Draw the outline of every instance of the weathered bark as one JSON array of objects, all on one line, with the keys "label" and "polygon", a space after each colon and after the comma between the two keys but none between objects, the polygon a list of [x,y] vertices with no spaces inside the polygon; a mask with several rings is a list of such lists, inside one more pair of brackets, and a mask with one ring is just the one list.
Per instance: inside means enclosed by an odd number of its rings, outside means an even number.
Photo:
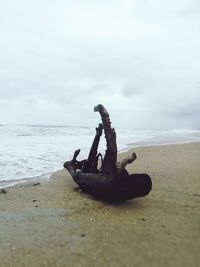
[{"label": "weathered bark", "polygon": [[125,170],[125,167],[129,164],[130,164],[135,160],[136,160],[137,157],[135,153],[132,153],[132,154],[125,158],[121,161],[117,163],[117,167],[118,173],[119,175],[124,168]]},{"label": "weathered bark", "polygon": [[102,124],[98,124],[100,125],[96,128],[96,134],[94,139],[89,153],[88,158],[85,162],[83,170],[83,172],[88,173],[97,173],[98,171],[97,167],[99,158],[100,156],[102,160],[102,158],[101,153],[97,154],[98,152],[98,147],[101,135],[102,135],[102,131],[103,129]]},{"label": "weathered bark", "polygon": [[[114,128],[111,128],[111,124],[108,112],[103,106],[99,104],[94,109],[94,111],[98,111],[101,115],[102,123],[96,129],[96,134],[87,159],[78,162],[77,158],[80,152],[80,149],[75,151],[72,160],[65,162],[64,166],[69,172],[74,180],[80,187],[84,191],[99,199],[109,201],[118,201],[127,200],[132,198],[146,196],[150,191],[152,186],[151,179],[147,174],[135,174],[129,175],[126,169],[125,170],[126,165],[132,163],[136,158],[136,154],[134,153],[117,163],[117,153],[116,134]],[[104,130],[107,147],[104,158],[98,152],[98,147],[101,135],[102,135],[102,130]],[[101,157],[102,165],[100,169],[98,169],[98,165],[99,157]]]},{"label": "weathered bark", "polygon": [[117,151],[116,136],[115,129],[111,127],[111,123],[108,112],[107,111],[104,106],[100,104],[94,107],[94,112],[98,111],[100,113],[103,125],[105,136],[107,148],[103,162],[102,167],[102,172],[111,174],[112,175],[120,174],[120,173],[127,165],[131,163],[137,158],[135,153],[133,153],[127,157],[122,160],[122,161],[117,163]]},{"label": "weathered bark", "polygon": [[114,128],[111,128],[111,124],[108,112],[107,111],[103,105],[100,104],[96,106],[95,105],[94,110],[95,112],[99,112],[101,116],[103,127],[105,135],[107,149],[106,150],[104,159],[102,165],[102,172],[111,175],[116,176],[117,172],[117,153],[116,134]]}]

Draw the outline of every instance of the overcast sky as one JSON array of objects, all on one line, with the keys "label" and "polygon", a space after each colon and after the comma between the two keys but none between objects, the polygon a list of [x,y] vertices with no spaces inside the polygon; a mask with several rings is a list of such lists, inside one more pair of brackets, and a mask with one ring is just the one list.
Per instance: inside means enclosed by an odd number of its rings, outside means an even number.
[{"label": "overcast sky", "polygon": [[93,112],[93,106],[99,103],[104,104],[110,113],[113,126],[124,126],[148,128],[200,128],[200,0],[194,0],[112,0],[108,1],[80,0],[0,0],[0,123],[7,124],[39,124],[95,126],[99,119],[99,115]]}]

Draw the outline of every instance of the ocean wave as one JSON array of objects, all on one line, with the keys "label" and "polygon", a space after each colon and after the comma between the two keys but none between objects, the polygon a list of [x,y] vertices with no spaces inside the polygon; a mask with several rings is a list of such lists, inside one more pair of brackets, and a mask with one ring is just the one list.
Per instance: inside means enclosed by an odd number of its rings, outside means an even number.
[{"label": "ocean wave", "polygon": [[[83,159],[87,157],[95,134],[95,129],[90,127],[50,126],[19,126],[15,126],[14,125],[1,127],[0,133],[0,139],[3,140],[0,144],[0,154],[1,160],[0,167],[0,180],[27,179],[40,176],[44,173],[50,173],[59,169],[62,168],[62,164],[68,159],[71,159],[75,149],[82,148],[78,159]],[[150,145],[180,143],[200,141],[200,130],[194,129],[175,129],[171,130],[149,129],[132,129],[116,128],[118,151],[126,150],[131,147],[134,147]],[[99,146],[99,151],[104,154],[106,147],[105,138],[102,136]]]}]

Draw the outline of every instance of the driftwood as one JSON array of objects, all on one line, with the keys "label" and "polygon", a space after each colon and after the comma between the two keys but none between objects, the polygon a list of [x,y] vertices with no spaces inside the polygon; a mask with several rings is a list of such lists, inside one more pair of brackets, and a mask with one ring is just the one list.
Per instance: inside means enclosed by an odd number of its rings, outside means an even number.
[{"label": "driftwood", "polygon": [[[121,201],[144,196],[148,194],[152,187],[151,178],[146,174],[133,174],[129,175],[125,167],[136,159],[136,155],[135,152],[120,162],[117,162],[117,153],[116,134],[114,128],[111,128],[111,124],[108,112],[104,107],[105,106],[99,104],[94,109],[95,112],[99,112],[101,116],[102,122],[96,129],[96,133],[87,159],[80,161],[76,160],[80,152],[80,148],[74,152],[73,159],[64,163],[64,167],[68,170],[74,180],[84,192],[88,193],[95,197],[95,198],[107,201]],[[98,151],[98,146],[103,130],[105,135],[106,143],[106,150],[104,158],[102,156]]]}]

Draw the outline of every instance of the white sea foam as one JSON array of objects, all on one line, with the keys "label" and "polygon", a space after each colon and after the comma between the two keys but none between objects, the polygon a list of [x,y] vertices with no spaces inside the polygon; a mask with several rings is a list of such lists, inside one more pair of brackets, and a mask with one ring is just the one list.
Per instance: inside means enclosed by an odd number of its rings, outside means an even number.
[{"label": "white sea foam", "polygon": [[[80,159],[86,158],[95,134],[95,129],[86,127],[31,126],[0,126],[0,181],[4,181],[5,184],[9,181],[13,183],[13,180],[18,180],[27,179],[51,173],[61,168],[63,163],[67,160],[71,159],[75,149],[81,148]],[[116,130],[117,134],[118,151],[127,150],[130,147],[135,147],[143,145],[150,145],[167,144],[191,142],[196,141],[200,141],[200,130],[189,130],[185,129],[171,130],[129,129],[125,129],[121,128]],[[102,136],[99,148],[100,152],[104,155],[105,147],[105,140]]]}]

